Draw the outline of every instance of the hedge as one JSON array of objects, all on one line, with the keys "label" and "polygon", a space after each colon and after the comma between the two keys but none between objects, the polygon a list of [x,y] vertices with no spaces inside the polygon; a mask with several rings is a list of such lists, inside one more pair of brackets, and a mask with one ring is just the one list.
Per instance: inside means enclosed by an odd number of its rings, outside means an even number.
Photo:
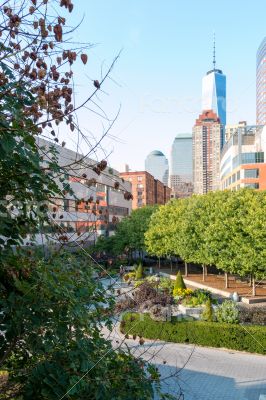
[{"label": "hedge", "polygon": [[214,322],[196,321],[184,322],[175,320],[164,322],[159,322],[152,320],[148,314],[125,313],[120,326],[121,332],[125,334],[136,335],[149,339],[158,339],[170,342],[190,344],[220,348],[225,348],[254,353],[266,354],[266,326],[254,326],[230,324]]}]

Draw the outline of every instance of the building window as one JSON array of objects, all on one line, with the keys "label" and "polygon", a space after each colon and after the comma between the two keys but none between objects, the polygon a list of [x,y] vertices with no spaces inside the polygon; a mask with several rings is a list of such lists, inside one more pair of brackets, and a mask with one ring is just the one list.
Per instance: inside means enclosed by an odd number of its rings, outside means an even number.
[{"label": "building window", "polygon": [[143,187],[143,184],[137,184],[137,188],[140,189],[144,188]]},{"label": "building window", "polygon": [[237,174],[237,180],[240,180],[240,171],[238,171]]},{"label": "building window", "polygon": [[245,169],[244,172],[244,177],[247,178],[258,178],[259,176],[259,169]]},{"label": "building window", "polygon": [[245,186],[246,188],[259,189],[259,183],[245,183]]},{"label": "building window", "polygon": [[142,196],[142,192],[141,191],[139,192],[138,190],[137,194],[138,196]]},{"label": "building window", "polygon": [[137,176],[137,181],[140,182],[142,181],[142,176]]}]

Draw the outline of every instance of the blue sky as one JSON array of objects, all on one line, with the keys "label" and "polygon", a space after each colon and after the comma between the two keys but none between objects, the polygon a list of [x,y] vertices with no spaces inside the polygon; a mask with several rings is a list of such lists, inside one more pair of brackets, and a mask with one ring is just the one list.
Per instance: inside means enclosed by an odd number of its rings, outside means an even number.
[{"label": "blue sky", "polygon": [[[111,75],[97,101],[109,117],[113,117],[121,104],[120,115],[111,132],[114,137],[107,138],[102,144],[111,164],[118,169],[127,162],[132,170],[144,168],[144,159],[149,152],[155,149],[163,151],[168,158],[172,141],[177,133],[190,132],[194,122],[201,110],[201,79],[212,66],[212,38],[214,30],[216,35],[216,51],[217,66],[227,75],[227,123],[236,123],[240,120],[246,120],[251,124],[255,123],[256,59],[257,48],[266,33],[266,2],[262,0],[245,1],[237,0],[210,1],[206,0],[99,0],[95,2],[88,0],[76,0],[71,23],[79,21],[84,14],[84,22],[72,38],[76,41],[89,42],[95,44],[88,52],[89,59],[85,68],[77,67],[77,98],[78,102],[91,91],[92,79],[100,79],[101,69],[105,70],[122,48],[122,52]],[[79,112],[80,126],[97,137],[102,133],[104,122],[87,110]],[[86,151],[84,143],[81,150]]]}]

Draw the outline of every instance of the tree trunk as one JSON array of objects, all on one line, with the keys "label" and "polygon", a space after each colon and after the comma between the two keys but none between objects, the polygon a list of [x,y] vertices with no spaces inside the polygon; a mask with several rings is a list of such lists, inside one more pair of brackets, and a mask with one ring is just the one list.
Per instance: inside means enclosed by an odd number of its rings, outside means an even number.
[{"label": "tree trunk", "polygon": [[159,256],[158,263],[159,268],[160,270],[161,266],[160,258]]},{"label": "tree trunk", "polygon": [[187,278],[188,274],[188,266],[186,261],[185,263],[185,275]]},{"label": "tree trunk", "polygon": [[170,256],[170,263],[171,273],[173,270],[173,266],[172,259]]},{"label": "tree trunk", "polygon": [[252,275],[251,273],[249,283],[249,287],[252,287]]},{"label": "tree trunk", "polygon": [[205,266],[206,265],[202,264],[202,270],[203,272],[202,277],[202,281],[205,282]]},{"label": "tree trunk", "polygon": [[252,295],[255,296],[256,296],[256,289],[255,278],[252,274]]},{"label": "tree trunk", "polygon": [[228,275],[227,271],[225,274],[225,288],[229,288]]},{"label": "tree trunk", "polygon": [[207,265],[205,267],[205,272],[206,278],[208,276],[208,272]]}]

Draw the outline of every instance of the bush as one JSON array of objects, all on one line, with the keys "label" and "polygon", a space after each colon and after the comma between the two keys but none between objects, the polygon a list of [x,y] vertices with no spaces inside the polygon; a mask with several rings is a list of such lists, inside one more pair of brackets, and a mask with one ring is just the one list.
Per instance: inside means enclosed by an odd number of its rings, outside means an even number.
[{"label": "bush", "polygon": [[239,313],[238,309],[236,305],[233,301],[229,300],[225,300],[217,309],[216,311],[216,315],[217,321],[222,323],[223,322],[230,324],[234,324],[239,323]]},{"label": "bush", "polygon": [[189,289],[175,289],[175,297],[182,298],[184,298],[188,296],[191,296],[193,292],[193,290]]},{"label": "bush", "polygon": [[177,273],[175,282],[174,286],[173,295],[176,296],[178,295],[178,289],[186,289],[186,285],[185,284],[182,276],[179,270],[178,273]]},{"label": "bush", "polygon": [[183,300],[182,304],[189,307],[195,307],[200,306],[206,304],[207,301],[210,300],[212,304],[217,304],[217,300],[216,299],[212,299],[212,295],[211,292],[205,289],[196,289],[190,294],[192,295],[187,297]]},{"label": "bush", "polygon": [[204,310],[201,317],[203,321],[207,321],[210,322],[214,321],[214,314],[212,306],[211,299],[209,298],[206,303],[205,306]]},{"label": "bush", "polygon": [[[136,393],[135,399],[143,398],[150,399],[152,390],[151,384],[142,365],[136,364],[136,359],[128,353],[112,349],[111,342],[101,336],[101,326],[105,325],[111,328],[113,311],[115,300],[111,294],[106,295],[106,290],[95,276],[97,270],[89,264],[86,256],[65,251],[61,253],[57,252],[44,259],[22,251],[8,259],[8,264],[1,267],[1,284],[3,288],[0,298],[0,331],[5,334],[0,335],[1,361],[1,370],[7,371],[4,383],[0,375],[0,399],[43,399],[56,400],[63,397],[78,380],[82,379],[82,385],[76,385],[70,396],[72,400],[108,398],[128,399],[128,392]],[[125,370],[130,370],[130,377],[124,378]],[[137,394],[136,382],[140,382],[141,387]],[[105,363],[96,363],[104,357]],[[11,276],[12,266],[15,273]],[[90,371],[92,365],[96,366]]]},{"label": "bush", "polygon": [[244,306],[246,305],[242,304],[239,307],[239,319],[240,323],[259,325],[263,325],[266,326],[266,306],[264,307]]},{"label": "bush", "polygon": [[192,296],[197,298],[199,300],[200,304],[205,304],[209,298],[210,299],[211,299],[213,303],[212,294],[209,290],[203,289],[197,289],[193,291]]},{"label": "bush", "polygon": [[171,322],[159,322],[153,321],[148,314],[141,315],[136,313],[128,313],[123,316],[123,323],[120,328],[123,333],[130,331],[130,334],[137,335],[150,339],[158,339],[169,342],[193,344],[221,348],[225,348],[254,353],[266,354],[266,327],[262,326],[246,326],[245,328],[238,324],[230,324],[214,322],[195,321],[181,322],[173,318]]},{"label": "bush", "polygon": [[139,280],[143,279],[143,267],[141,263],[140,263],[137,268],[135,274],[135,280]]},{"label": "bush", "polygon": [[144,303],[148,301],[150,305],[159,304],[163,306],[165,306],[172,303],[173,301],[172,296],[168,295],[164,293],[160,293],[149,283],[145,281],[144,281],[142,285],[139,286],[133,294],[134,294],[134,298],[136,305],[136,306],[140,306]]},{"label": "bush", "polygon": [[130,272],[126,274],[125,274],[123,278],[125,280],[123,281],[127,281],[125,282],[133,280],[135,279],[136,272]]},{"label": "bush", "polygon": [[171,279],[167,277],[160,277],[159,286],[158,286],[160,290],[168,292],[170,294],[172,293],[174,285],[174,281]]}]

